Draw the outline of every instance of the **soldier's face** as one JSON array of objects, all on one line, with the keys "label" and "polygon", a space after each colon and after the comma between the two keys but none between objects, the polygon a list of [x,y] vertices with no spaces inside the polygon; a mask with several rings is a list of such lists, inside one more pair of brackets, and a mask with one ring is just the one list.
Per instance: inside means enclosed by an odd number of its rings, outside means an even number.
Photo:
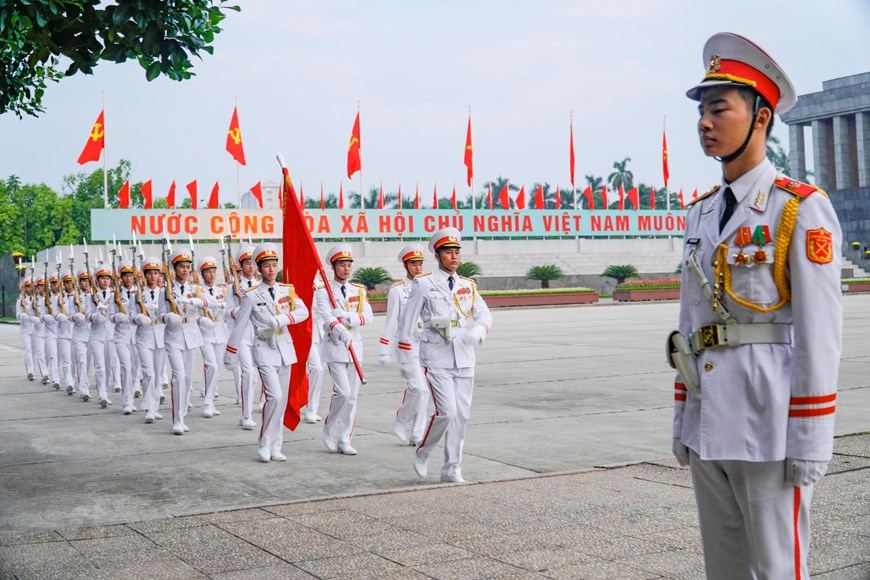
[{"label": "soldier's face", "polygon": [[57,293],[58,289],[58,283],[56,280],[50,282],[51,291],[55,293]]},{"label": "soldier's face", "polygon": [[40,284],[37,286],[39,295],[41,295],[41,296],[45,294],[45,288],[44,284]]},{"label": "soldier's face", "polygon": [[405,262],[405,268],[409,278],[414,278],[422,274],[423,270],[423,260],[418,260],[409,260]]},{"label": "soldier's face", "polygon": [[133,283],[134,274],[130,272],[126,272],[121,275],[121,279],[125,287],[131,287]]},{"label": "soldier's face", "polygon": [[216,268],[207,268],[202,271],[202,276],[204,283],[210,286],[214,283],[216,276]]},{"label": "soldier's face", "polygon": [[343,282],[349,279],[351,275],[352,271],[353,263],[351,260],[339,260],[333,264],[333,267],[336,280]]},{"label": "soldier's face", "polygon": [[111,284],[112,280],[110,276],[98,276],[97,283],[100,290],[104,290],[108,288]]},{"label": "soldier's face", "polygon": [[147,285],[151,288],[156,287],[161,277],[161,272],[158,270],[150,269],[145,272],[145,277]]},{"label": "soldier's face", "polygon": [[436,254],[436,257],[442,269],[453,274],[458,267],[461,261],[460,256],[460,248],[456,247],[441,248]]},{"label": "soldier's face", "polygon": [[80,280],[80,286],[83,292],[89,292],[91,287],[90,282],[90,280],[86,278]]},{"label": "soldier's face", "polygon": [[264,260],[260,262],[259,267],[263,282],[268,285],[274,285],[278,272],[278,264],[277,260]]},{"label": "soldier's face", "polygon": [[698,128],[701,147],[706,155],[720,157],[727,156],[735,151],[742,145],[748,134],[752,120],[752,112],[747,102],[741,97],[736,88],[719,86],[705,89],[701,95],[701,99],[698,107],[699,115]]},{"label": "soldier's face", "polygon": [[175,276],[179,282],[186,282],[190,275],[191,270],[191,266],[190,262],[180,262],[174,266]]},{"label": "soldier's face", "polygon": [[71,280],[65,280],[63,283],[64,288],[65,292],[69,293],[72,292],[73,286],[73,284]]},{"label": "soldier's face", "polygon": [[242,272],[245,277],[249,279],[254,277],[256,270],[256,266],[252,259],[247,259],[242,264]]},{"label": "soldier's face", "polygon": [[28,295],[32,295],[33,293],[33,286],[31,285],[26,285],[24,288],[26,294]]}]

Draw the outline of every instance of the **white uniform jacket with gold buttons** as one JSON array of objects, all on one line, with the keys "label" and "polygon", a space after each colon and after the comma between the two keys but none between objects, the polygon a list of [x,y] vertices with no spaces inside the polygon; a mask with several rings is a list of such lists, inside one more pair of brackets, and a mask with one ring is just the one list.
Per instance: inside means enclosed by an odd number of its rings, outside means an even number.
[{"label": "white uniform jacket with gold buttons", "polygon": [[[398,336],[400,315],[409,297],[413,282],[407,278],[395,282],[389,290],[385,324],[380,340],[379,351],[380,356],[391,356],[398,348]],[[410,347],[415,353],[419,352],[419,337],[423,326],[422,321],[418,320],[418,328]]]},{"label": "white uniform jacket with gold buttons", "polygon": [[[181,286],[177,280],[173,280],[171,290],[178,309],[178,314],[182,319],[182,323],[176,327],[166,326],[164,334],[164,342],[166,346],[177,349],[183,349],[187,350],[201,347],[204,343],[197,319],[199,308],[206,304],[205,298],[196,298],[197,290],[197,285],[187,282],[183,286],[185,292],[181,293]],[[171,312],[170,304],[165,298],[164,292],[164,298],[160,303],[160,309],[161,321],[166,323],[165,315]],[[194,300],[200,304],[183,304],[177,301],[182,298]],[[168,285],[164,290],[169,291]]]},{"label": "white uniform jacket with gold buttons", "polygon": [[[400,362],[414,362],[415,355],[411,347],[418,332],[418,321],[422,321],[424,327],[420,336],[419,362],[424,368],[466,368],[475,366],[476,358],[474,345],[462,339],[472,324],[482,324],[488,332],[492,325],[492,316],[484,300],[480,295],[473,280],[456,275],[453,290],[449,289],[448,274],[440,270],[416,277],[400,316],[398,337]],[[432,318],[449,317],[453,340],[448,340],[432,326]]]},{"label": "white uniform jacket with gold buttons", "polygon": [[[236,314],[235,324],[227,344],[227,352],[235,356],[244,339],[252,329],[254,335],[252,348],[253,360],[256,366],[289,366],[297,361],[292,339],[286,326],[305,321],[309,317],[309,312],[303,301],[296,296],[292,285],[284,284],[276,284],[272,287],[276,291],[274,300],[264,283],[247,291]],[[271,327],[270,320],[276,317],[282,322],[276,330]]]},{"label": "white uniform jacket with gold buttons", "polygon": [[[151,322],[146,324],[137,324],[135,339],[136,343],[152,350],[159,349],[164,347],[164,341],[165,325],[159,321],[160,304],[165,302],[164,290],[158,287],[152,289],[144,285],[142,293],[142,300],[145,305],[146,315]],[[136,304],[133,316],[141,314],[138,304]]]},{"label": "white uniform jacket with gold buttons", "polygon": [[[790,327],[791,344],[749,344],[711,348],[698,352],[696,364],[700,378],[700,401],[688,394],[677,375],[673,434],[706,460],[780,461],[786,458],[828,462],[832,455],[835,404],[841,346],[842,319],[840,273],[842,233],[833,207],[824,192],[777,175],[773,165],[767,160],[737,180],[698,200],[689,208],[682,266],[679,330],[687,336],[705,325],[724,322],[703,293],[699,279],[687,261],[693,250],[709,282],[722,296],[722,300],[738,323],[773,323]],[[719,224],[726,187],[731,187],[737,200],[734,213],[720,234]]]},{"label": "white uniform jacket with gold buttons", "polygon": [[[333,279],[329,282],[338,307],[349,313],[348,319],[341,322],[334,316],[326,287],[320,288],[315,291],[315,306],[321,319],[328,328],[332,328],[343,322],[350,332],[355,353],[359,362],[363,361],[363,346],[359,327],[371,323],[373,319],[373,313],[364,286],[349,282],[345,284],[346,296],[342,294],[341,289],[342,285]],[[322,340],[321,353],[324,362],[352,363],[352,360],[348,349],[342,342],[334,343],[328,336]]]}]

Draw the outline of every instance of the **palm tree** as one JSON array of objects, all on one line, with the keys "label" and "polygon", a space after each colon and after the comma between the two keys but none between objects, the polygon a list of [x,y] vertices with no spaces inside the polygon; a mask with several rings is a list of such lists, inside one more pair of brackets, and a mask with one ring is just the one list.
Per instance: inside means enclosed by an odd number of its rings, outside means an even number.
[{"label": "palm tree", "polygon": [[608,182],[614,190],[618,190],[621,185],[625,191],[627,191],[633,188],[633,173],[627,168],[627,164],[631,161],[631,157],[625,157],[622,162],[615,161],[613,164],[615,171],[610,174],[607,179]]},{"label": "palm tree", "polygon": [[549,288],[549,281],[562,279],[564,275],[563,271],[556,265],[544,265],[540,266],[534,266],[529,269],[526,274],[526,278],[530,280],[537,280],[541,282],[541,287],[545,289]]},{"label": "palm tree", "polygon": [[388,272],[383,267],[364,267],[356,271],[351,281],[365,286],[368,291],[374,291],[377,285],[392,280],[392,279]]},{"label": "palm tree", "polygon": [[601,275],[604,277],[608,277],[616,279],[619,285],[629,278],[637,278],[639,277],[637,269],[632,265],[609,265]]},{"label": "palm tree", "polygon": [[775,135],[770,135],[767,142],[766,149],[766,156],[779,171],[784,174],[790,175],[791,171],[789,157],[782,148],[780,140]]},{"label": "palm tree", "polygon": [[479,265],[474,262],[468,261],[470,262],[462,262],[459,266],[456,271],[458,275],[468,278],[472,278],[483,273]]}]

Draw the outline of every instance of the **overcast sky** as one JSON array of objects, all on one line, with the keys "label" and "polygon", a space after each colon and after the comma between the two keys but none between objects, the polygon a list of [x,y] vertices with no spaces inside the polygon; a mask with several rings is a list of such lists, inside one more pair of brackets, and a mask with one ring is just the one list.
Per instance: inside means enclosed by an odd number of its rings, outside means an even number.
[{"label": "overcast sky", "polygon": [[[108,159],[111,166],[123,157],[132,161],[135,181],[154,180],[155,197],[164,196],[173,178],[182,185],[196,178],[203,196],[217,179],[221,184],[221,202],[236,201],[236,166],[224,147],[235,98],[239,99],[239,117],[248,165],[241,168],[241,188],[281,177],[274,153],[283,152],[298,188],[301,181],[307,197],[318,196],[321,180],[327,192],[360,188],[358,178],[346,179],[346,151],[358,100],[362,110],[362,160],[365,189],[383,182],[385,190],[412,194],[417,182],[428,203],[434,183],[443,197],[455,185],[462,198],[467,192],[463,159],[468,108],[472,106],[475,186],[501,175],[520,185],[547,182],[569,188],[568,140],[570,111],[574,111],[577,186],[589,172],[606,178],[614,161],[628,157],[636,181],[662,186],[661,153],[662,123],[666,115],[672,189],[705,189],[719,180],[717,163],[702,156],[695,136],[696,106],[683,95],[705,73],[700,53],[706,39],[715,32],[732,31],[754,39],[781,64],[801,94],[820,91],[824,80],[870,71],[870,0],[738,0],[729,2],[632,0],[604,2],[566,1],[336,1],[238,0],[243,12],[231,12],[215,42],[215,54],[195,63],[196,78],[179,83],[162,78],[148,84],[138,63],[101,63],[93,76],[78,75],[47,88],[46,113],[37,118],[0,117],[0,179],[16,173],[24,182],[45,182],[59,191],[64,174],[98,169],[97,162],[80,167],[75,163],[99,110],[105,89]],[[787,131],[782,124],[775,131],[788,150]]]}]

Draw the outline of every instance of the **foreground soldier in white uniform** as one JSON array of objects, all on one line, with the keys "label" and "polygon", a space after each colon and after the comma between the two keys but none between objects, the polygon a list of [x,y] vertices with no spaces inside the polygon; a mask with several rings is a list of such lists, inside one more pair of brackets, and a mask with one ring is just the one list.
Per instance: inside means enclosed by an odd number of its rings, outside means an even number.
[{"label": "foreground soldier in white uniform", "polygon": [[[253,343],[253,331],[249,328],[236,347],[238,351],[237,366],[233,371],[235,376],[238,371],[240,381],[239,386],[239,403],[241,404],[239,424],[244,430],[253,430],[257,425],[252,416],[252,410],[255,394],[256,371],[254,366],[252,353]],[[246,292],[260,284],[255,276],[256,266],[252,259],[253,248],[248,247],[241,250],[238,260],[241,270],[239,278],[239,285],[242,292]],[[229,300],[230,318],[233,322],[230,329],[230,333],[234,332],[236,316],[242,304],[234,293],[230,293]]]},{"label": "foreground soldier in white uniform", "polygon": [[255,337],[253,341],[253,359],[259,372],[266,398],[262,411],[263,417],[259,441],[258,456],[261,462],[286,461],[286,457],[281,452],[283,441],[283,419],[288,399],[291,366],[296,360],[295,349],[287,327],[305,321],[310,313],[303,302],[296,297],[291,284],[276,284],[278,272],[278,253],[275,244],[265,243],[257,246],[253,252],[253,258],[262,275],[261,284],[248,290],[236,315],[236,325],[228,341],[224,361],[228,368],[232,368],[237,364],[238,348],[249,329],[253,328]]},{"label": "foreground soldier in white uniform", "polygon": [[70,318],[75,311],[74,296],[72,292],[74,280],[72,273],[62,275],[62,288],[57,297],[57,301],[54,306],[56,319],[58,324],[57,334],[58,338],[58,355],[60,368],[63,374],[67,394],[71,396],[74,392],[75,376],[72,361],[72,333],[74,324]]},{"label": "foreground soldier in white uniform", "polygon": [[113,403],[108,398],[108,383],[112,365],[110,346],[112,339],[109,331],[110,325],[107,318],[110,302],[114,299],[113,294],[109,288],[111,284],[111,270],[103,264],[97,266],[94,277],[97,285],[92,296],[92,300],[87,302],[87,317],[90,323],[89,347],[95,370],[95,377],[100,407],[105,408]]},{"label": "foreground soldier in white uniform", "polygon": [[[492,317],[485,302],[478,292],[474,281],[457,275],[456,270],[460,263],[461,235],[455,228],[443,228],[430,239],[429,250],[434,253],[439,267],[432,273],[416,277],[400,317],[399,328],[399,353],[403,376],[410,380],[421,364],[432,393],[435,409],[423,439],[417,448],[413,466],[420,478],[427,476],[427,461],[432,452],[443,435],[445,461],[441,471],[441,481],[463,483],[461,463],[465,434],[470,415],[476,358],[474,349],[483,343],[492,325]],[[413,348],[421,318],[424,326],[420,340],[419,360]]]},{"label": "foreground soldier in white uniform", "polygon": [[[40,295],[37,301],[37,309],[39,313],[43,331],[43,350],[47,366],[47,373],[51,386],[56,389],[60,389],[59,366],[58,360],[57,321],[54,315],[54,310],[51,304],[55,301],[52,295],[55,294],[44,282],[42,286],[48,294],[44,294]],[[57,278],[53,276],[49,283],[57,287]]]},{"label": "foreground soldier in white uniform", "polygon": [[91,327],[88,317],[88,309],[92,301],[90,273],[84,268],[77,271],[77,276],[79,287],[78,303],[75,304],[75,312],[70,316],[73,324],[72,335],[72,346],[78,394],[85,403],[90,399],[89,367],[90,351],[90,333]]},{"label": "foreground soldier in white uniform", "polygon": [[159,409],[161,394],[160,384],[164,375],[165,358],[161,355],[165,349],[164,337],[165,327],[159,320],[160,303],[165,302],[164,291],[157,285],[161,275],[161,261],[155,257],[148,257],[141,265],[145,279],[142,296],[145,312],[138,310],[132,320],[136,327],[135,340],[143,376],[142,381],[143,392],[141,405],[145,412],[145,423],[151,424],[156,420],[162,419]]},{"label": "foreground soldier in white uniform", "polygon": [[201,295],[209,301],[209,305],[202,308],[199,323],[204,343],[201,350],[203,358],[204,370],[203,400],[202,415],[207,418],[220,415],[220,411],[214,406],[219,371],[218,362],[223,359],[229,335],[225,321],[226,307],[226,290],[215,284],[217,269],[217,260],[211,256],[206,256],[200,260],[198,267],[203,284],[199,287]]},{"label": "foreground soldier in white uniform", "polygon": [[110,304],[109,318],[114,326],[113,343],[120,370],[120,376],[119,383],[122,388],[122,410],[124,415],[130,415],[135,411],[134,402],[135,378],[132,339],[134,332],[131,322],[131,317],[135,312],[135,290],[132,284],[132,280],[135,270],[132,264],[125,263],[119,267],[119,276],[128,278],[118,285],[119,290]]},{"label": "foreground soldier in white uniform", "polygon": [[[316,308],[312,308],[311,315],[313,319],[312,326],[312,342],[306,366],[309,386],[308,401],[302,412],[302,420],[307,423],[314,424],[322,420],[318,412],[324,373],[321,351],[325,335],[322,321],[317,313]],[[315,291],[324,286],[315,284]]]},{"label": "foreground soldier in white uniform", "polygon": [[348,455],[357,455],[357,450],[351,446],[351,442],[360,384],[360,378],[353,363],[348,346],[352,343],[359,362],[363,361],[362,342],[359,327],[372,322],[373,314],[363,286],[350,282],[353,261],[350,245],[340,244],[331,249],[326,258],[333,267],[334,279],[329,281],[337,304],[336,308],[332,308],[326,287],[315,291],[315,306],[324,323],[328,338],[322,346],[322,356],[328,367],[333,384],[333,394],[330,400],[328,415],[324,421],[323,434],[324,444],[329,450]]},{"label": "foreground soldier in white uniform", "polygon": [[40,313],[40,303],[44,304],[45,296],[46,281],[42,278],[38,278],[35,284],[36,290],[33,295],[31,314],[31,320],[34,330],[34,354],[36,358],[37,366],[42,375],[41,384],[49,384],[49,370],[46,360],[46,348],[45,343],[46,329]]},{"label": "foreground soldier in white uniform", "polygon": [[[379,356],[381,364],[387,364],[392,361],[397,347],[397,336],[401,311],[407,301],[414,279],[423,273],[423,264],[424,258],[422,245],[412,244],[400,250],[399,259],[407,275],[403,279],[394,283],[389,292],[384,329],[380,339]],[[401,442],[416,446],[422,441],[426,424],[426,412],[428,401],[428,388],[421,368],[418,363],[417,369],[407,381],[401,404],[396,414],[394,433]],[[422,331],[422,321],[418,321],[418,329],[411,347],[412,352],[419,354],[419,335]]]},{"label": "foreground soldier in white uniform", "polygon": [[34,339],[34,325],[32,318],[35,312],[33,306],[33,286],[31,278],[27,278],[23,283],[23,291],[16,301],[16,316],[20,324],[19,328],[24,348],[24,362],[28,380],[33,381],[35,348]]},{"label": "foreground soldier in white uniform", "polygon": [[683,263],[679,329],[668,342],[678,372],[675,385],[674,452],[680,464],[691,466],[708,578],[807,578],[810,503],[814,485],[824,474],[832,455],[835,406],[842,324],[840,277],[841,231],[834,211],[824,191],[779,175],[764,153],[774,112],[783,113],[793,106],[796,92],[783,71],[766,53],[746,39],[729,33],[711,36],[704,49],[705,79],[686,94],[699,102],[699,134],[704,153],[722,162],[722,184],[698,200],[689,210]]}]

